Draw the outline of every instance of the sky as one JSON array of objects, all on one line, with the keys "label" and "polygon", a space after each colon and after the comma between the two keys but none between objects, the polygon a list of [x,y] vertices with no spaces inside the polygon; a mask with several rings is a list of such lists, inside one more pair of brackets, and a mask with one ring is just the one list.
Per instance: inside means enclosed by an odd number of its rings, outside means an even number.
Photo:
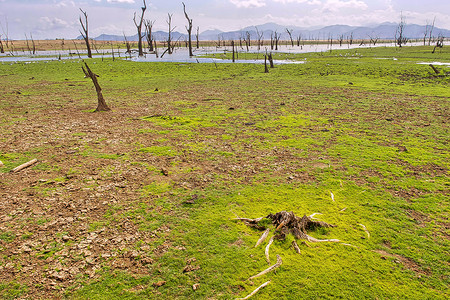
[{"label": "sky", "polygon": [[[432,22],[436,17],[436,27],[450,29],[450,0],[301,0],[184,0],[189,17],[193,20],[194,29],[199,27],[200,31],[218,29],[224,31],[238,30],[245,27],[259,25],[271,22],[286,26],[307,27],[321,27],[333,25],[369,26],[385,22],[399,22],[401,13],[404,16],[406,23],[424,25]],[[101,34],[132,35],[136,34],[136,28],[133,22],[134,13],[141,14],[142,0],[0,0],[0,35],[3,40],[7,34],[9,39],[24,39],[31,36],[35,39],[75,38],[80,35],[80,8],[87,12],[89,23],[89,36],[95,37]],[[146,0],[147,8],[144,18],[155,22],[154,29],[167,31],[167,22],[168,14],[173,14],[172,23],[176,31],[185,32],[187,23],[183,11],[182,1],[174,0]]]}]

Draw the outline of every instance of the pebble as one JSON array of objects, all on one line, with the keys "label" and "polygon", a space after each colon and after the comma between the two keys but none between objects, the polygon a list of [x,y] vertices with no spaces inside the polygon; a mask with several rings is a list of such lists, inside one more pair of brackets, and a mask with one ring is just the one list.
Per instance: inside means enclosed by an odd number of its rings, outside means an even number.
[{"label": "pebble", "polygon": [[4,165],[2,161],[0,161],[0,167],[3,167]]}]

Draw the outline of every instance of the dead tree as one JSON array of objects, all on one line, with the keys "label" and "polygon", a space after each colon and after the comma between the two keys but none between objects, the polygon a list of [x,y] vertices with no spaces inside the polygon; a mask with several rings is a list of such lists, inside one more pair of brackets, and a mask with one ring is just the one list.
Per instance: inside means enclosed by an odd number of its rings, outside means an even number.
[{"label": "dead tree", "polygon": [[155,21],[146,20],[144,23],[145,29],[145,35],[147,42],[149,51],[152,52],[154,51],[153,41],[152,30],[153,26]]},{"label": "dead tree", "polygon": [[83,24],[83,21],[80,15],[79,20],[79,21],[82,27],[82,29],[83,31],[80,30],[80,32],[82,36],[85,41],[88,54],[87,52],[87,54],[89,58],[92,58],[92,54],[90,44],[88,33],[88,20],[87,13],[80,8],[80,10],[83,14],[85,20]]},{"label": "dead tree", "polygon": [[338,39],[340,47],[342,47],[343,42],[344,38],[344,37],[343,33],[342,35],[339,35]]},{"label": "dead tree", "polygon": [[258,49],[259,51],[262,45],[263,47],[263,37],[264,33],[263,32],[259,32],[258,28],[256,27],[255,27],[257,35],[257,43]]},{"label": "dead tree", "polygon": [[406,44],[408,40],[404,35],[404,32],[406,24],[405,19],[401,13],[400,22],[397,28],[395,37],[396,43],[399,47],[402,47],[402,45]]},{"label": "dead tree", "polygon": [[251,47],[251,35],[249,31],[246,31],[246,36],[245,43],[246,43],[247,53],[249,50],[250,45]]},{"label": "dead tree", "polygon": [[166,22],[167,22],[169,28],[168,33],[167,46],[167,50],[168,54],[172,54],[173,50],[171,43],[172,43],[172,33],[175,28],[174,26],[172,29],[172,18],[173,14],[168,14],[168,18]]},{"label": "dead tree", "polygon": [[193,56],[192,47],[192,40],[191,36],[192,30],[192,26],[193,20],[189,18],[189,17],[186,11],[185,3],[183,2],[182,1],[184,13],[186,18],[188,22],[188,26],[186,26],[186,29],[188,33],[188,40],[189,52],[189,56],[191,57]]},{"label": "dead tree", "polygon": [[134,13],[133,21],[137,29],[138,37],[138,54],[139,56],[143,56],[144,55],[143,51],[142,42],[143,35],[142,34],[142,27],[144,20],[144,16],[146,8],[147,8],[145,0],[143,0],[143,7],[141,7],[142,13],[139,22],[139,24],[136,20],[136,13]]},{"label": "dead tree", "polygon": [[429,46],[431,45],[432,37],[432,33],[434,29],[435,23],[436,18],[434,18],[430,28],[429,34],[428,45]]},{"label": "dead tree", "polygon": [[103,97],[102,92],[102,90],[97,80],[98,75],[97,75],[91,71],[86,62],[84,63],[86,68],[85,70],[83,66],[82,67],[83,71],[85,74],[85,76],[91,78],[96,90],[98,99],[98,105],[95,111],[93,112],[104,111],[110,111],[111,109],[107,106],[106,102]]},{"label": "dead tree", "polygon": [[377,36],[373,36],[369,35],[370,41],[370,43],[374,45],[375,46],[378,41],[379,37]]},{"label": "dead tree", "polygon": [[297,42],[297,46],[299,47],[301,43],[302,36],[300,33],[297,37],[296,42]]},{"label": "dead tree", "polygon": [[197,27],[196,32],[196,48],[199,49],[199,27]]},{"label": "dead tree", "polygon": [[287,28],[285,29],[290,39],[291,44],[292,48],[294,45],[294,41],[292,35],[293,29],[290,29],[290,30]]},{"label": "dead tree", "polygon": [[435,53],[436,48],[443,48],[444,44],[444,36],[441,34],[440,33],[437,39],[436,44],[432,52],[433,53]]},{"label": "dead tree", "polygon": [[4,53],[4,48],[1,38],[1,34],[0,36],[0,53]]}]

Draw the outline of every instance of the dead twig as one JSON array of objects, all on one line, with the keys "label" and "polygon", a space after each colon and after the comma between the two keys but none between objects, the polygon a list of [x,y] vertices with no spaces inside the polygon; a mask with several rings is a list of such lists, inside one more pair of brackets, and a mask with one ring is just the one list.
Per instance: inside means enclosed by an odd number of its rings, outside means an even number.
[{"label": "dead twig", "polygon": [[273,243],[274,238],[273,235],[270,239],[268,244],[265,249],[265,254],[266,260],[270,266],[270,262],[269,249],[272,243]]},{"label": "dead twig", "polygon": [[334,203],[335,201],[334,194],[330,191],[331,198]]},{"label": "dead twig", "polygon": [[252,280],[253,279],[264,275],[274,270],[280,266],[281,266],[282,262],[281,256],[277,255],[277,260],[276,264],[275,264],[271,266],[265,270],[255,275],[250,277],[248,280]]},{"label": "dead twig", "polygon": [[320,240],[310,236],[306,234],[304,234],[305,239],[310,242],[340,242],[340,240],[336,239],[328,239]]},{"label": "dead twig", "polygon": [[255,246],[255,248],[259,246],[267,237],[269,235],[270,229],[266,229],[257,242]]},{"label": "dead twig", "polygon": [[261,289],[268,285],[271,282],[269,281],[268,281],[264,283],[257,288],[251,293],[245,297],[243,298],[236,298],[236,300],[244,300],[248,299],[254,295]]},{"label": "dead twig", "polygon": [[34,164],[38,161],[37,159],[33,159],[29,161],[11,170],[11,172],[18,172]]}]

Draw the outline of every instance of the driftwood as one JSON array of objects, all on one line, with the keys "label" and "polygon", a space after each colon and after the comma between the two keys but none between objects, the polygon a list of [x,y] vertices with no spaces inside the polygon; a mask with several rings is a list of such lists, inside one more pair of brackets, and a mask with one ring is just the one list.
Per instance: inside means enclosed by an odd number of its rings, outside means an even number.
[{"label": "driftwood", "polygon": [[264,275],[274,270],[280,266],[281,266],[282,262],[281,256],[277,255],[277,260],[276,264],[273,265],[261,272],[253,276],[252,276],[247,280],[251,280],[253,279]]},{"label": "driftwood", "polygon": [[264,283],[257,288],[251,293],[245,297],[243,298],[238,298],[235,300],[246,300],[253,296],[254,295],[261,289],[268,285],[271,282],[269,281],[268,281]]},{"label": "driftwood", "polygon": [[34,164],[39,160],[36,159],[32,159],[34,160],[31,160],[11,170],[11,172],[18,172]]}]

